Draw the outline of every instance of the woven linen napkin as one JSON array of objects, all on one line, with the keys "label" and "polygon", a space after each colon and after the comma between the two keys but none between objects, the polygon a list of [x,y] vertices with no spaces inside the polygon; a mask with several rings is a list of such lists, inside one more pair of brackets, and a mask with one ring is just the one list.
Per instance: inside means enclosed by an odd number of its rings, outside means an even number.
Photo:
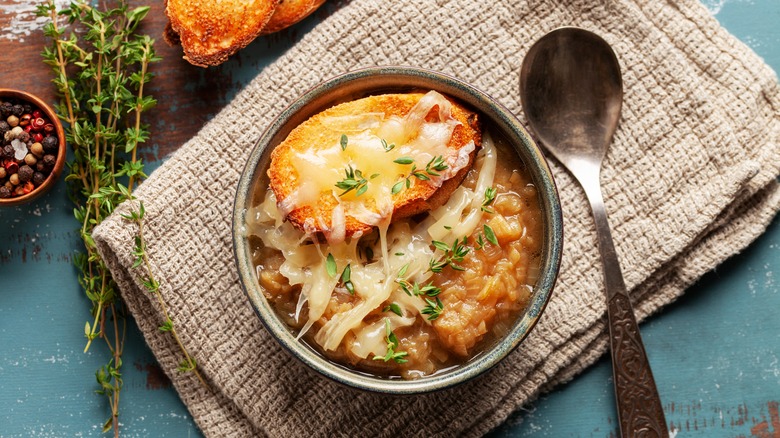
[{"label": "woven linen napkin", "polygon": [[175,372],[181,354],[169,336],[157,330],[163,319],[157,304],[142,287],[142,271],[131,269],[133,237],[138,230],[119,216],[130,208],[126,204],[94,231],[95,239],[145,337],[202,431],[209,436],[477,436],[490,430],[544,390],[571,378],[606,352],[605,305],[595,230],[583,192],[557,163],[551,162],[564,209],[565,249],[556,290],[538,326],[526,341],[506,360],[484,376],[451,390],[417,397],[390,397],[356,391],[321,378],[291,357],[267,333],[241,290],[233,260],[230,221],[236,182],[255,139],[274,117],[301,93],[324,79],[359,67],[396,64],[436,69],[475,84],[521,117],[518,74],[524,54],[536,38],[561,25],[575,25],[595,31],[613,45],[622,66],[625,94],[622,118],[604,165],[602,181],[619,259],[640,320],[676,298],[698,277],[747,245],[764,230],[780,206],[777,178],[780,166],[780,94],[775,74],[751,51],[720,27],[701,4],[688,0],[652,1],[630,0],[586,1],[506,0],[490,4],[466,0],[355,0],[343,3],[279,59],[262,71],[228,106],[148,178],[136,191],[147,211],[145,231],[152,268],[162,284],[162,294],[184,344],[197,359],[209,385],[206,389],[192,375]]}]

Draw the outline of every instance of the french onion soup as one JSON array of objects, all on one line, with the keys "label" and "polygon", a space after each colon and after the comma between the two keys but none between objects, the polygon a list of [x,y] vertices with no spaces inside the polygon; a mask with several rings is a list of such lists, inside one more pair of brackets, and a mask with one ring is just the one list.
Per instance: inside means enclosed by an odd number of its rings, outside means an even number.
[{"label": "french onion soup", "polygon": [[295,128],[273,152],[267,182],[257,185],[256,204],[247,211],[247,231],[259,284],[281,319],[303,340],[333,361],[364,372],[392,378],[417,379],[468,362],[507,333],[528,304],[539,271],[543,223],[536,190],[515,153],[481,125],[479,115],[435,91],[419,93],[377,95],[337,105],[314,116]]}]

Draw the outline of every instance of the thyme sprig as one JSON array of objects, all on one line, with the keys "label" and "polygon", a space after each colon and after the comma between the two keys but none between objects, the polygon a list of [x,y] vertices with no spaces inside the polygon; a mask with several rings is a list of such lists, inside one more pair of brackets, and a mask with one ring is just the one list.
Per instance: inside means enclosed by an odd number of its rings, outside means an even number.
[{"label": "thyme sprig", "polygon": [[401,157],[395,160],[394,163],[405,165],[412,165],[412,168],[406,176],[402,176],[401,180],[397,182],[392,186],[391,191],[393,195],[400,193],[404,188],[409,189],[411,186],[411,178],[414,177],[422,181],[429,181],[431,176],[440,176],[439,172],[447,169],[448,167],[444,161],[442,155],[433,157],[427,164],[424,171],[418,169],[412,158],[408,157]]},{"label": "thyme sprig", "polygon": [[465,256],[469,253],[470,249],[467,245],[469,237],[465,236],[461,239],[456,239],[450,247],[446,243],[438,241],[431,241],[435,248],[444,253],[442,257],[438,258],[435,257],[430,260],[429,265],[429,270],[435,273],[441,272],[445,267],[449,266],[455,270],[462,271],[466,269],[458,264],[464,260]]},{"label": "thyme sprig", "polygon": [[[135,183],[145,177],[142,160],[137,157],[138,146],[149,138],[148,126],[142,122],[142,115],[156,104],[154,98],[145,94],[144,86],[153,78],[148,66],[160,60],[154,52],[154,39],[135,32],[151,8],[145,6],[130,9],[124,0],[118,0],[112,8],[92,6],[91,2],[78,0],[59,12],[53,0],[49,0],[37,7],[38,16],[48,18],[42,32],[52,43],[41,53],[45,63],[52,67],[54,85],[61,100],[55,107],[58,116],[66,124],[66,140],[74,152],[67,177],[71,198],[75,204],[74,215],[79,223],[79,234],[84,244],[84,252],[74,258],[79,272],[79,282],[91,304],[91,321],[85,322],[86,353],[95,339],[103,339],[110,353],[108,363],[96,371],[97,393],[106,397],[112,414],[102,427],[105,432],[113,428],[115,437],[119,434],[119,402],[123,383],[121,371],[126,329],[124,305],[117,292],[116,284],[105,263],[97,252],[92,232],[120,203],[129,198]],[[67,28],[61,26],[60,17],[67,19]]]},{"label": "thyme sprig", "polygon": [[385,152],[389,152],[395,148],[395,144],[388,144],[388,142],[384,139],[380,139],[381,143],[382,146],[385,151]]},{"label": "thyme sprig", "polygon": [[139,206],[138,210],[131,210],[129,214],[120,214],[123,218],[137,225],[138,229],[138,233],[135,237],[135,243],[133,254],[135,258],[132,268],[142,267],[146,274],[143,280],[143,284],[149,293],[154,295],[163,314],[165,321],[157,328],[162,332],[166,332],[170,333],[178,346],[183,356],[177,371],[184,373],[189,372],[193,372],[201,383],[205,386],[207,386],[203,378],[198,370],[196,359],[190,355],[180,338],[173,321],[170,316],[165,302],[160,291],[160,283],[155,277],[150,263],[144,233],[144,227],[145,209],[143,203],[139,201]]},{"label": "thyme sprig", "polygon": [[367,186],[369,179],[373,179],[379,176],[379,174],[373,174],[368,179],[364,177],[361,170],[352,168],[351,164],[345,170],[345,178],[335,184],[338,189],[345,190],[338,196],[342,196],[351,191],[356,190],[355,196],[359,196],[365,193],[369,187]]},{"label": "thyme sprig", "polygon": [[394,351],[400,346],[397,337],[391,329],[389,318],[385,318],[385,323],[387,348],[385,356],[374,356],[372,360],[381,360],[385,362],[392,360],[399,364],[405,363],[409,360],[403,358],[409,353],[401,351]]},{"label": "thyme sprig", "polygon": [[495,212],[491,206],[495,200],[497,189],[492,187],[488,187],[485,191],[484,196],[484,200],[481,206],[481,210],[488,213],[492,214]]},{"label": "thyme sprig", "polygon": [[425,298],[426,306],[421,310],[421,314],[429,315],[427,319],[431,321],[436,320],[440,316],[443,311],[443,304],[438,296],[434,301],[429,298]]}]

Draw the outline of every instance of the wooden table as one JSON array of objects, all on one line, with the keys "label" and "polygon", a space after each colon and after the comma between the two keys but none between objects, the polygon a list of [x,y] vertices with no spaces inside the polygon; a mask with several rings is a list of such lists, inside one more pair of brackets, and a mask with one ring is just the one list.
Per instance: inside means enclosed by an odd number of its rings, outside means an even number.
[{"label": "wooden table", "polygon": [[[755,436],[761,438],[780,438],[780,317],[780,285],[776,271],[780,264],[780,224],[776,219],[769,231],[744,252],[706,276],[675,303],[643,325],[643,334],[669,422],[678,436],[711,437]],[[52,192],[29,206],[0,210],[0,422],[0,436],[98,436],[109,409],[102,399],[92,393],[97,388],[93,372],[104,363],[106,353],[99,344],[84,355],[83,325],[89,317],[89,305],[78,284],[71,258],[80,245],[64,183],[60,183]],[[166,60],[155,68],[158,74],[151,92],[161,102],[150,119],[154,138],[143,154],[149,168],[155,168],[167,155],[189,138],[269,62],[277,57],[334,8],[327,5],[312,17],[288,31],[258,40],[222,66],[206,70],[190,66],[180,58],[181,52],[160,42],[155,47]],[[610,437],[616,434],[611,372],[606,358],[570,383],[540,398],[491,434],[496,437],[523,436],[579,436]],[[128,437],[201,435],[132,322],[126,349],[121,409],[122,435]],[[35,1],[4,0],[0,6],[0,60],[0,87],[20,88],[54,102],[49,71],[39,60],[43,39],[32,13]],[[760,54],[778,70],[780,66],[780,3],[776,0],[706,0],[721,23]],[[159,39],[163,23],[162,2],[157,1],[143,30]]]}]

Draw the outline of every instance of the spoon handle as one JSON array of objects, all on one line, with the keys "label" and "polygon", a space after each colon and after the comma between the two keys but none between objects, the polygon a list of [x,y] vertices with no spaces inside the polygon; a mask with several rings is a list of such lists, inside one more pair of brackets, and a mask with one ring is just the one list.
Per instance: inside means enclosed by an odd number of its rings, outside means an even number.
[{"label": "spoon handle", "polygon": [[607,313],[610,336],[612,364],[619,422],[622,437],[668,437],[669,435],[660,399],[630,300],[626,288],[615,250],[599,183],[599,169],[595,168],[595,174],[586,178],[579,178],[590,202],[594,217],[598,239],[598,245],[602,258],[607,299]]}]

